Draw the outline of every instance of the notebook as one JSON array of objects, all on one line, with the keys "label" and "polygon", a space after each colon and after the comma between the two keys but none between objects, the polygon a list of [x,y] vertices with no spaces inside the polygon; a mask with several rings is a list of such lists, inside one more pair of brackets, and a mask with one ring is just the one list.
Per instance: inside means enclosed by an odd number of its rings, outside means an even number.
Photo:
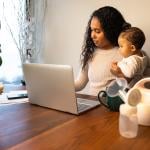
[{"label": "notebook", "polygon": [[74,114],[79,114],[90,109],[100,105],[99,101],[86,99],[76,98],[74,83],[73,70],[72,66],[66,65],[46,64],[42,64],[30,63],[28,64],[23,64],[23,69],[26,86],[30,103],[35,104],[46,107],[61,111],[68,112]]}]

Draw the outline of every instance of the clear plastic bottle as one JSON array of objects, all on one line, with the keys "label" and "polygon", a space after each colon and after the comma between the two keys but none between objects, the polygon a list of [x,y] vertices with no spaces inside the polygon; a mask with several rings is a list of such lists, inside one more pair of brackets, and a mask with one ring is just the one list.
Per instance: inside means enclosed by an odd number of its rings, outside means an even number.
[{"label": "clear plastic bottle", "polygon": [[120,135],[122,135],[124,137],[129,138],[133,138],[137,136],[138,130],[138,125],[137,112],[137,108],[129,105],[127,104],[122,104],[121,106],[120,104],[120,109],[119,124],[119,129]]}]

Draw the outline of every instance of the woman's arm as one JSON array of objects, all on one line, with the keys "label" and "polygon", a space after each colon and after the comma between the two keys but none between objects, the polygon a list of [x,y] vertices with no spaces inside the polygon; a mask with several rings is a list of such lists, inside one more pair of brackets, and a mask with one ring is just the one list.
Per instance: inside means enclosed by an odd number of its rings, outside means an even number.
[{"label": "woman's arm", "polygon": [[79,91],[83,89],[86,85],[88,82],[88,66],[86,66],[83,70],[81,69],[76,80],[75,81],[75,91]]}]

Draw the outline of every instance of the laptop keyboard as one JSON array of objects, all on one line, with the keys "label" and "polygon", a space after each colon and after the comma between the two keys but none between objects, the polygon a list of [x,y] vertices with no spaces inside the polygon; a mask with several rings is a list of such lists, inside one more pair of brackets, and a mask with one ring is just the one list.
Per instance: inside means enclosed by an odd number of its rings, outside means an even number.
[{"label": "laptop keyboard", "polygon": [[95,107],[99,105],[100,105],[99,101],[89,100],[81,98],[77,98],[77,101],[78,113],[80,113]]}]

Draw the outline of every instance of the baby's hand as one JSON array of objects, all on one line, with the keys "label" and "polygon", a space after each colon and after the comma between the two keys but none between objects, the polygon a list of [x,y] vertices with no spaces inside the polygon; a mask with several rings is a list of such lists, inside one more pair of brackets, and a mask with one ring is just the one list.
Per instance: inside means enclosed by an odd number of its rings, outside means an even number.
[{"label": "baby's hand", "polygon": [[117,65],[118,62],[117,61],[113,61],[112,64],[113,65]]},{"label": "baby's hand", "polygon": [[120,76],[121,71],[119,67],[117,65],[118,62],[112,62],[110,71],[112,71],[110,72],[116,76]]},{"label": "baby's hand", "polygon": [[118,66],[117,65],[118,62],[115,61],[111,63],[111,70],[115,70],[113,71],[117,70]]}]

